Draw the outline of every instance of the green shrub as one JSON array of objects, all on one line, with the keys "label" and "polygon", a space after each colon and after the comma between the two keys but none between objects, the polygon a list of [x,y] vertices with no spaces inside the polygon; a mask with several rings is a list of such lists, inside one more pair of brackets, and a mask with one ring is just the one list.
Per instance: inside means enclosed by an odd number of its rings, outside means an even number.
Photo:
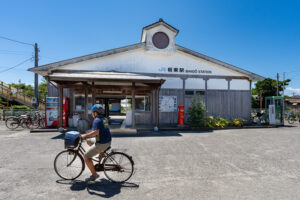
[{"label": "green shrub", "polygon": [[30,108],[24,105],[12,105],[12,108],[15,110],[32,110]]},{"label": "green shrub", "polygon": [[216,121],[213,116],[210,116],[206,118],[205,126],[211,128],[215,128],[215,125]]},{"label": "green shrub", "polygon": [[244,122],[246,122],[246,120],[240,118],[236,118],[232,120],[231,125],[234,126],[238,127],[242,127]]},{"label": "green shrub", "polygon": [[208,116],[210,117],[207,117],[205,125],[210,128],[223,128],[227,127],[230,123],[231,122],[221,117],[214,118],[213,116]]},{"label": "green shrub", "polygon": [[204,127],[205,123],[205,115],[207,111],[206,111],[204,102],[201,100],[200,99],[200,95],[195,96],[197,97],[193,97],[192,101],[192,105],[190,108],[189,107],[187,112],[188,114],[188,121],[191,125],[193,127]]}]

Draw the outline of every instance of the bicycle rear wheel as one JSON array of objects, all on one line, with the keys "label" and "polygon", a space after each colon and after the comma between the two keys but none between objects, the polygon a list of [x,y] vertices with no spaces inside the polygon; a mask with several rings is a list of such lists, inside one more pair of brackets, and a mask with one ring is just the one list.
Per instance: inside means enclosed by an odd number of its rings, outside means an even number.
[{"label": "bicycle rear wheel", "polygon": [[122,152],[113,152],[107,156],[103,162],[104,172],[104,173],[109,180],[120,183],[124,182],[130,179],[134,171],[134,163],[131,157],[126,154]]},{"label": "bicycle rear wheel", "polygon": [[39,127],[39,125],[38,121],[28,120],[27,119],[26,124],[27,128],[30,129],[35,129]]},{"label": "bicycle rear wheel", "polygon": [[289,118],[288,121],[289,124],[293,124],[294,122],[295,121],[291,118]]},{"label": "bicycle rear wheel", "polygon": [[85,166],[82,156],[75,151],[71,150],[67,150],[60,152],[56,157],[54,161],[54,168],[57,175],[63,179],[68,180],[73,180],[77,178],[81,175],[84,170]]},{"label": "bicycle rear wheel", "polygon": [[13,130],[19,127],[19,123],[17,118],[12,117],[7,119],[6,118],[5,124],[7,128]]}]

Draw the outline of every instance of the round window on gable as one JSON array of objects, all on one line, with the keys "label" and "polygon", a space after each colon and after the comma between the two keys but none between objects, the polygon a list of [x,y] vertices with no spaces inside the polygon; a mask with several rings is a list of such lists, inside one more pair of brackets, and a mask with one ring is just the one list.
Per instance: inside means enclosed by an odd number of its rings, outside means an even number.
[{"label": "round window on gable", "polygon": [[166,48],[169,44],[169,37],[167,36],[168,35],[162,32],[158,32],[154,34],[152,38],[152,41],[155,47],[161,49],[162,49]]}]

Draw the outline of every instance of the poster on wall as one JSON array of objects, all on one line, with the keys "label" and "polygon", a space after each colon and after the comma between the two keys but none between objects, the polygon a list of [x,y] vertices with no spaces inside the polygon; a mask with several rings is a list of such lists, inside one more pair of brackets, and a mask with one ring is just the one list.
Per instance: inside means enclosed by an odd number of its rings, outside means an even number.
[{"label": "poster on wall", "polygon": [[159,96],[159,111],[162,112],[176,112],[177,110],[177,96]]}]

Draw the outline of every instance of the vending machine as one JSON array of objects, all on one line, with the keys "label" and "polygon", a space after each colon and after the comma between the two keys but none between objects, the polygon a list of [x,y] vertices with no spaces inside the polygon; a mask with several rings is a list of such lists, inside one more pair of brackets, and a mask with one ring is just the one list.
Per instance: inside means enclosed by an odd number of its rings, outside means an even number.
[{"label": "vending machine", "polygon": [[[59,97],[46,97],[45,100],[46,104],[45,109],[45,121],[46,127],[56,127],[58,126],[59,112]],[[69,98],[65,97],[63,99],[63,126],[67,126],[68,117],[69,113],[69,108],[70,102]]]}]

